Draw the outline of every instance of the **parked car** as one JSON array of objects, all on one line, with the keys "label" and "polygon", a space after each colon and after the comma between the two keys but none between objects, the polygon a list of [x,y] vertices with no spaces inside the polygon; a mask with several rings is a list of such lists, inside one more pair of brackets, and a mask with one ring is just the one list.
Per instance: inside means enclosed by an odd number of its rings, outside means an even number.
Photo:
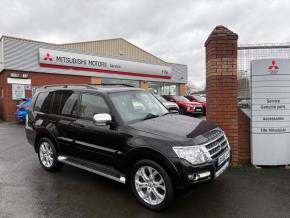
[{"label": "parked car", "polygon": [[206,114],[207,106],[206,98],[198,95],[186,95],[188,96],[184,96],[192,102],[196,102],[201,103],[203,107],[203,111],[204,115]]},{"label": "parked car", "polygon": [[176,103],[168,101],[166,99],[159,95],[155,95],[155,96],[168,110],[169,111],[172,113],[179,113],[179,107]]},{"label": "parked car", "polygon": [[177,193],[183,190],[187,190],[195,184],[216,178],[228,168],[230,157],[230,147],[225,134],[220,128],[211,122],[177,114],[170,114],[166,108],[150,93],[138,88],[118,87],[107,87],[87,85],[61,85],[56,86],[46,86],[38,90],[33,99],[33,105],[29,111],[26,126],[26,135],[29,142],[34,148],[38,156],[41,166],[48,171],[57,171],[65,164],[71,165],[125,184],[129,185],[137,200],[146,207],[155,210],[162,210],[169,206],[173,201]]},{"label": "parked car", "polygon": [[192,102],[188,100],[188,99],[183,96],[171,95],[163,95],[164,98],[169,101],[174,102],[179,106],[180,110],[181,113],[185,115],[199,115],[203,114],[203,107],[201,103],[196,102]]},{"label": "parked car", "polygon": [[251,105],[250,107],[251,104],[251,100],[248,98],[238,98],[238,105],[240,108],[249,109],[250,109]]},{"label": "parked car", "polygon": [[18,120],[22,122],[25,122],[27,113],[28,113],[28,109],[32,102],[32,98],[23,98],[17,103],[16,108],[16,112],[15,114]]}]

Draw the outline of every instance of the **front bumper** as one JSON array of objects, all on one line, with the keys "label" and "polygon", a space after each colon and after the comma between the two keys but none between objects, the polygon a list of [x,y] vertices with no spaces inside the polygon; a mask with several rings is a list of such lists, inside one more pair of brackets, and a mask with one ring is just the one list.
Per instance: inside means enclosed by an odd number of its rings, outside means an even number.
[{"label": "front bumper", "polygon": [[[182,174],[181,177],[183,181],[183,188],[188,188],[194,184],[210,180],[215,179],[218,177],[228,168],[230,161],[230,148],[228,148],[221,154],[210,162],[202,164],[197,165],[193,165],[187,161],[182,159],[176,159],[175,162],[176,167],[179,168],[180,173]],[[229,155],[220,162],[221,158],[228,151]]]}]

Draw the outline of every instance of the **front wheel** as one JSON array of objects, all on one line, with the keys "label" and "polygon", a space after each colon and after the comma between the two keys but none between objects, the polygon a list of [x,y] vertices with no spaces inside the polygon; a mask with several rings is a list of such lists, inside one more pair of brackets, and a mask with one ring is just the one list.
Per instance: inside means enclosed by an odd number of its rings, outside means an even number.
[{"label": "front wheel", "polygon": [[131,175],[131,185],[133,192],[135,196],[141,204],[148,208],[152,210],[158,211],[162,210],[166,208],[173,202],[174,198],[174,192],[172,183],[170,178],[164,168],[157,163],[153,161],[149,160],[141,160],[135,164],[132,170]]}]

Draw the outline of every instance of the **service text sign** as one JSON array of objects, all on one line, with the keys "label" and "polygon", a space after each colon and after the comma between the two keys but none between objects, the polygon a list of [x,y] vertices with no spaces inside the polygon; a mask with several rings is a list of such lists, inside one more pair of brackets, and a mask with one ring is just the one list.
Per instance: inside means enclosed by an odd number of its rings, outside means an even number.
[{"label": "service text sign", "polygon": [[251,93],[252,97],[251,106],[252,113],[251,132],[252,163],[256,165],[285,165],[290,164],[290,59],[265,59],[263,60],[256,60],[251,62]]}]

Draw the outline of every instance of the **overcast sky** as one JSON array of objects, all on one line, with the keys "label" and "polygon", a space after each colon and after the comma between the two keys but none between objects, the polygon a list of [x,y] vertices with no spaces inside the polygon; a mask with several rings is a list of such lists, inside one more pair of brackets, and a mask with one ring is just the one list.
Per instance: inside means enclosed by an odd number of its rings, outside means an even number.
[{"label": "overcast sky", "polygon": [[111,0],[28,0],[22,1],[0,0],[0,35],[7,35],[56,43],[105,39],[122,37],[136,45],[168,62],[174,62],[188,65],[189,80],[200,86],[204,84],[205,78],[205,66],[204,43],[209,34],[216,25],[224,25],[239,35],[239,44],[257,43],[290,42],[290,30],[289,26],[290,16],[290,1],[282,0],[195,0],[121,0],[117,1]]}]

